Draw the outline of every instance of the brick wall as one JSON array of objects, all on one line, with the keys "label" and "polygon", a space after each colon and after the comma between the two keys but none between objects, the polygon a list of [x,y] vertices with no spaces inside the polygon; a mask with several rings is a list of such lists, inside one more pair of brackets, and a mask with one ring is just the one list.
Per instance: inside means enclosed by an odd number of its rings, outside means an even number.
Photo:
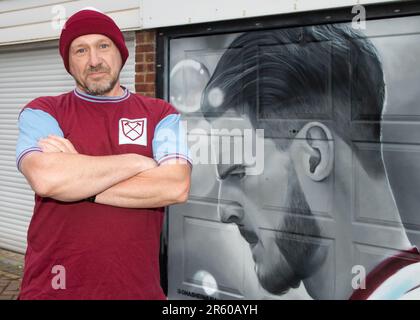
[{"label": "brick wall", "polygon": [[146,31],[138,31],[136,34],[136,46],[135,50],[136,54],[135,59],[135,89],[137,93],[147,96],[155,97],[156,93],[156,73],[155,69],[156,53],[156,32],[153,30],[148,30]]}]

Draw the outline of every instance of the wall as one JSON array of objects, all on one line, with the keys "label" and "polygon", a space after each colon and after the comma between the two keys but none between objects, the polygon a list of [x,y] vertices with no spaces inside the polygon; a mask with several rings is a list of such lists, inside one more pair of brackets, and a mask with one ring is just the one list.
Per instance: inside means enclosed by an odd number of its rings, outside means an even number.
[{"label": "wall", "polygon": [[155,86],[156,78],[156,33],[153,29],[149,31],[138,31],[136,34],[136,55],[135,59],[136,63],[135,68],[136,73],[135,78],[135,88],[136,92],[147,96],[154,97],[156,93],[156,84]]},{"label": "wall", "polygon": [[[159,1],[153,0],[143,0],[141,7],[141,24],[144,29],[159,27],[182,25],[196,23],[207,22],[254,17],[315,10],[351,6],[361,4],[367,4],[391,2],[399,2],[399,0],[318,0],[262,0],[258,1],[250,0],[231,1],[217,0],[196,1],[192,0],[181,0],[166,2],[163,0]],[[165,10],[161,10],[164,3]],[[178,8],[182,8],[181,12]]]},{"label": "wall", "polygon": [[[392,2],[403,2],[399,0],[320,0],[316,1],[308,0],[264,0],[260,1],[246,0],[225,1],[221,0],[207,0],[203,1],[185,0],[168,1],[164,0],[128,0],[114,1],[92,0],[69,0],[65,1],[51,0],[2,0],[0,4],[0,45],[55,39],[59,38],[59,28],[51,27],[52,19],[59,17],[62,21],[78,10],[85,7],[95,7],[110,15],[124,31],[130,30],[147,29],[170,26],[235,19],[297,12],[351,6],[358,4],[366,4]],[[61,9],[65,9],[64,13]]]},{"label": "wall", "polygon": [[63,21],[75,12],[86,7],[94,7],[107,14],[114,19],[121,29],[125,31],[137,29],[140,27],[140,1],[136,0],[109,1],[97,0],[68,1],[46,0],[32,0],[26,1],[6,0],[0,2],[0,45],[7,45],[19,43],[56,39],[59,37],[61,29],[55,26],[53,19]]}]

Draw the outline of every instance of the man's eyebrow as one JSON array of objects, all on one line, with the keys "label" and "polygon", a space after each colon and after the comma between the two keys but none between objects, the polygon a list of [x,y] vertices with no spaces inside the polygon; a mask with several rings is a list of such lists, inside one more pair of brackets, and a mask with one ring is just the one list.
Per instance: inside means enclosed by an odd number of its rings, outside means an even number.
[{"label": "man's eyebrow", "polygon": [[[105,38],[101,38],[103,39],[100,39],[94,42],[93,44],[97,44],[103,42],[107,42],[111,43],[111,40]],[[88,43],[84,42],[81,43],[73,45],[70,46],[73,48],[77,48],[82,46],[89,45]]]},{"label": "man's eyebrow", "polygon": [[111,43],[111,40],[106,38],[102,38],[104,39],[101,39],[95,42],[95,44],[97,44],[103,42],[107,42]]},{"label": "man's eyebrow", "polygon": [[81,47],[86,45],[86,43],[78,43],[80,44],[71,45],[71,48],[74,49]]}]

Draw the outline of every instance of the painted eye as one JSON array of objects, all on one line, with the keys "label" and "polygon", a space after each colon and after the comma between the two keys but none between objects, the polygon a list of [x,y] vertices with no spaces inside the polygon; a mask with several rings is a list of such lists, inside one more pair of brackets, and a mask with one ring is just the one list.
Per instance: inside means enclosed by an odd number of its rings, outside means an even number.
[{"label": "painted eye", "polygon": [[216,167],[216,173],[219,178],[219,179],[223,180],[230,176],[233,177],[237,177],[235,178],[241,179],[246,176],[246,168],[244,165],[240,164],[230,165],[231,164],[226,165],[222,164],[218,164]]}]

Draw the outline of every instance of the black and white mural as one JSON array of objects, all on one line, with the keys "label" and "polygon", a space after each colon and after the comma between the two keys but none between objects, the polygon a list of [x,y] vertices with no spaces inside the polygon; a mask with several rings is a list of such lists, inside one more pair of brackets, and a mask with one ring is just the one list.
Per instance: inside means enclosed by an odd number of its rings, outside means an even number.
[{"label": "black and white mural", "polygon": [[189,203],[171,207],[169,214],[169,298],[204,299],[420,299],[420,255],[417,249],[420,245],[420,67],[420,16],[367,21],[365,29],[355,29],[351,23],[318,25],[174,39],[170,41],[169,89],[168,100],[182,113],[187,129],[191,155],[194,160],[192,188]]}]

